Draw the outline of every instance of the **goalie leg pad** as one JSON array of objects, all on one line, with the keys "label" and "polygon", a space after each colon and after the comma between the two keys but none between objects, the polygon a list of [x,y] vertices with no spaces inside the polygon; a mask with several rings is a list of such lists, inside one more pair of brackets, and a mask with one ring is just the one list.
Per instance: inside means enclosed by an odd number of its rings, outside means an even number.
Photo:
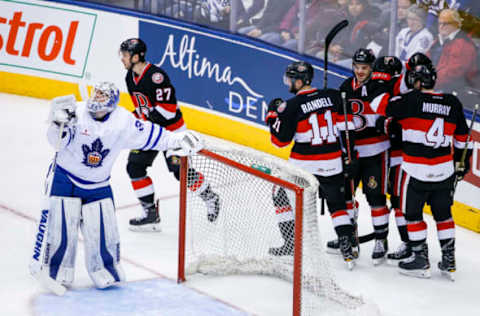
[{"label": "goalie leg pad", "polygon": [[90,203],[84,205],[82,210],[83,220],[81,227],[85,240],[85,253],[87,269],[92,280],[98,288],[105,288],[119,283],[125,280],[125,276],[122,268],[120,264],[120,242],[118,229],[113,202],[111,198],[107,198]]},{"label": "goalie leg pad", "polygon": [[78,228],[80,220],[81,206],[81,200],[78,198],[52,196],[49,200],[49,210],[42,211],[42,218],[40,222],[39,231],[41,230],[43,221],[43,228],[46,232],[47,239],[44,247],[37,250],[36,246],[33,257],[34,261],[30,268],[33,275],[35,271],[40,269],[34,268],[36,258],[40,260],[41,269],[46,271],[49,277],[64,285],[68,286],[72,284],[74,277],[74,272],[78,234]]}]

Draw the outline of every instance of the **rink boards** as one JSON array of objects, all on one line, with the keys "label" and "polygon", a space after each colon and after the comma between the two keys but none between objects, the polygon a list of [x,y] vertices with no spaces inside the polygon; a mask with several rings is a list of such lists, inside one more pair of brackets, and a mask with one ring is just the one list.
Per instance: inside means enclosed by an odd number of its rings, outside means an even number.
[{"label": "rink boards", "polygon": [[[113,81],[121,90],[121,106],[131,109],[132,105],[124,83],[125,71],[118,57],[118,45],[127,38],[140,36],[148,45],[147,59],[163,68],[169,75],[174,85],[188,127],[196,130],[282,157],[287,159],[290,147],[279,149],[271,145],[268,130],[263,123],[269,100],[275,97],[289,98],[286,87],[281,83],[284,70],[292,60],[305,59],[315,66],[314,86],[323,87],[323,63],[319,60],[305,57],[258,41],[189,24],[120,9],[107,9],[99,5],[88,3],[73,5],[74,1],[58,1],[63,3],[32,0],[28,2],[0,0],[0,18],[8,21],[0,27],[0,91],[10,93],[49,99],[59,95],[74,93],[80,100],[84,94],[84,87],[101,80]],[[472,172],[459,184],[455,198],[454,215],[456,223],[478,232],[480,228],[480,128],[477,122],[473,136],[475,148],[472,160]],[[328,81],[330,87],[337,87],[352,72],[332,64],[329,68]]]}]

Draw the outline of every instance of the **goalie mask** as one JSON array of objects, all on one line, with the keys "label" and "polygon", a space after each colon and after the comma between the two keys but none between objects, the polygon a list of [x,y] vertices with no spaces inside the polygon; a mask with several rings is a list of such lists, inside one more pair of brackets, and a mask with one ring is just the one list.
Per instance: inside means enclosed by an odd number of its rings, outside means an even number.
[{"label": "goalie mask", "polygon": [[91,96],[87,101],[87,109],[90,114],[96,119],[103,118],[107,114],[113,111],[116,107],[119,101],[119,90],[113,83],[109,82],[100,82],[95,85],[93,92]]}]

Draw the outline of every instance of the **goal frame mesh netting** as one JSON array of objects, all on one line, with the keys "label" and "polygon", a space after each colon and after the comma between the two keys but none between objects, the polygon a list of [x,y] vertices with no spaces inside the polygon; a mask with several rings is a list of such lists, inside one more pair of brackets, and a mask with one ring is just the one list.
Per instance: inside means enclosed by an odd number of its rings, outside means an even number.
[{"label": "goal frame mesh netting", "polygon": [[[242,146],[208,138],[204,148],[193,157],[181,157],[180,182],[180,200],[177,283],[186,282],[186,275],[197,273],[209,275],[240,275],[244,274],[273,276],[293,283],[292,315],[379,315],[376,305],[367,302],[361,297],[345,292],[335,281],[329,262],[322,248],[318,226],[317,198],[318,192],[318,182],[314,176],[282,159]],[[295,222],[294,229],[294,256],[277,256],[261,255],[250,258],[238,258],[232,254],[230,248],[225,255],[220,249],[215,249],[215,254],[211,255],[195,242],[195,238],[206,239],[208,235],[199,236],[193,232],[197,226],[218,225],[222,223],[210,223],[206,220],[197,219],[199,213],[203,213],[198,197],[187,187],[190,167],[202,173],[206,181],[212,181],[212,190],[215,191],[219,185],[217,181],[223,181],[222,177],[212,170],[212,166],[219,169],[226,169],[260,179],[263,183],[282,187],[287,191],[293,205]],[[232,193],[225,197],[220,193],[220,199],[234,199],[238,196]],[[241,231],[233,237],[245,238]],[[226,181],[221,185],[228,186],[228,175],[224,175]],[[214,182],[210,173],[221,179]],[[219,218],[224,215],[221,208]],[[265,196],[266,200],[272,196]],[[206,240],[203,244],[209,244]]]}]

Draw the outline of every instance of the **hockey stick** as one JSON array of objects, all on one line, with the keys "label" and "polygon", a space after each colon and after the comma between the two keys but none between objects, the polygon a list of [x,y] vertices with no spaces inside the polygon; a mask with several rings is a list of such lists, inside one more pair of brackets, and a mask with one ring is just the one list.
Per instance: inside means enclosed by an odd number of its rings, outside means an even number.
[{"label": "hockey stick", "polygon": [[[346,144],[347,158],[347,162],[349,165],[352,161],[349,132],[348,121],[347,113],[347,109],[346,92],[341,92],[342,103],[343,107],[344,115],[345,130]],[[356,207],[355,188],[354,180],[353,177],[350,181],[350,187],[352,195],[352,200],[354,207]]]},{"label": "hockey stick", "polygon": [[[344,113],[345,133],[346,143],[347,159],[347,163],[350,164],[352,160],[350,142],[349,128],[348,125],[347,109],[346,92],[341,92],[342,104]],[[374,239],[376,233],[372,232],[372,233],[362,236],[358,236],[358,243],[364,243]],[[350,187],[352,195],[352,201],[354,210],[357,206],[355,194],[355,187],[354,180],[353,177],[350,181]],[[357,220],[354,214],[354,221],[356,227]],[[358,210],[354,211],[358,214]],[[356,230],[359,228],[355,228]]]},{"label": "hockey stick", "polygon": [[[327,83],[328,63],[328,53],[329,47],[332,41],[337,34],[344,28],[349,24],[348,20],[343,20],[337,24],[331,29],[327,35],[325,40],[324,55],[324,78],[323,76],[324,89],[328,88],[327,87]],[[321,199],[321,215],[325,215],[325,199],[323,196]]]},{"label": "hockey stick", "polygon": [[328,55],[329,47],[332,41],[337,34],[349,24],[348,20],[343,20],[333,27],[327,35],[325,40],[324,55],[324,89],[328,88],[327,87],[327,82],[328,62]]},{"label": "hockey stick", "polygon": [[[461,168],[465,168],[465,162],[468,149],[468,145],[471,140],[471,135],[475,121],[479,106],[477,103],[474,108],[473,114],[471,120],[469,128],[465,145],[465,147],[462,152],[461,159],[460,159],[458,167]],[[455,177],[454,188],[454,192],[459,181],[459,177]]]}]

